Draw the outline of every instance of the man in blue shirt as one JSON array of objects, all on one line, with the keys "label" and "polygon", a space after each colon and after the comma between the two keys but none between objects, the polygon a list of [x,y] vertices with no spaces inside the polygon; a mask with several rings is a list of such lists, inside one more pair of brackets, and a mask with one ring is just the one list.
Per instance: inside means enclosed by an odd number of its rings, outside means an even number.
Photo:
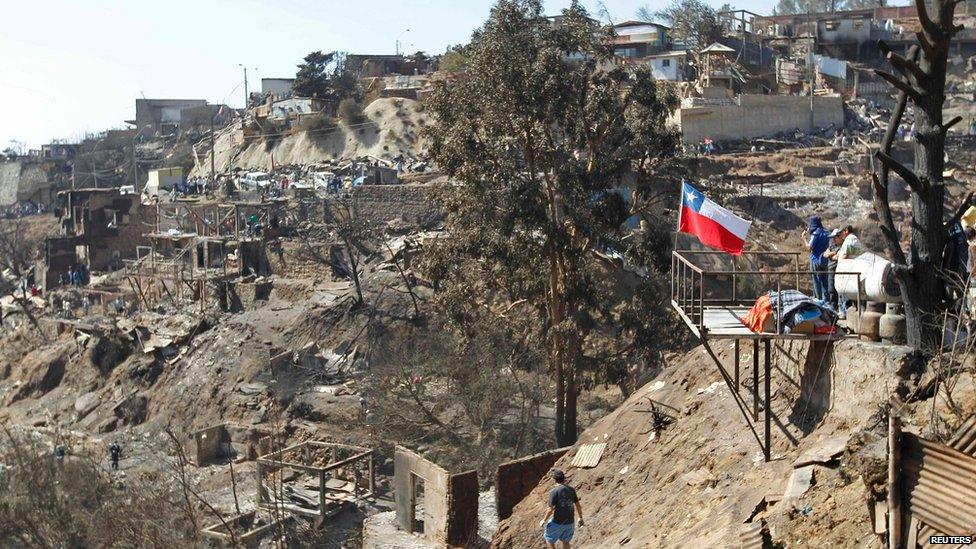
[{"label": "man in blue shirt", "polygon": [[554,549],[557,541],[561,542],[562,549],[570,549],[575,530],[574,507],[579,516],[578,526],[583,526],[582,510],[575,489],[565,484],[565,472],[555,468],[552,472],[552,478],[557,484],[549,493],[547,500],[547,511],[544,518],[539,525],[544,528],[544,539],[549,549]]},{"label": "man in blue shirt", "polygon": [[830,244],[830,233],[822,224],[821,216],[811,216],[808,229],[804,231],[803,236],[810,252],[810,262],[813,280],[815,298],[822,300],[827,299],[828,287],[828,260],[824,255]]}]

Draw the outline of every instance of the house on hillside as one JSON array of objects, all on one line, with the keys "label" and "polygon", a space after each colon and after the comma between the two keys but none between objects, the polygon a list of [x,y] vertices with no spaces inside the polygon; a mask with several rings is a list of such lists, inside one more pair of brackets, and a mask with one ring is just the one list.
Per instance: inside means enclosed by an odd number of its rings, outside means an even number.
[{"label": "house on hillside", "polygon": [[59,143],[42,144],[40,151],[40,157],[44,159],[59,160],[64,160],[74,158],[79,147],[79,144]]},{"label": "house on hillside", "polygon": [[314,98],[292,97],[293,98],[284,99],[271,103],[270,113],[269,118],[276,119],[284,119],[318,113],[322,111],[326,106],[327,102],[322,99]]},{"label": "house on hillside", "polygon": [[699,77],[703,88],[722,88],[732,90],[740,84],[744,84],[746,80],[744,75],[737,69],[735,60],[736,50],[717,42],[716,42],[699,51],[702,65]]},{"label": "house on hillside", "polygon": [[126,122],[140,128],[150,127],[155,133],[172,133],[180,129],[183,119],[183,109],[194,107],[207,107],[207,101],[202,99],[148,99],[142,98],[135,101],[135,120],[126,120]]},{"label": "house on hillside", "polygon": [[671,47],[671,41],[669,35],[670,27],[656,23],[636,21],[628,21],[612,26],[616,35],[613,41],[613,51],[615,56],[623,58],[645,58],[651,55],[664,52]]},{"label": "house on hillside", "polygon": [[405,75],[428,74],[437,70],[439,57],[427,57],[419,58],[414,56],[392,55],[350,54],[345,57],[346,68],[360,78],[393,76],[394,75]]},{"label": "house on hillside", "polygon": [[657,80],[663,80],[677,82],[685,81],[688,76],[688,60],[687,62],[688,51],[667,51],[647,56],[647,61],[651,69],[653,77]]},{"label": "house on hillside", "polygon": [[277,99],[283,99],[291,97],[295,78],[261,78],[261,92],[262,96],[274,95]]},{"label": "house on hillside", "polygon": [[123,259],[133,259],[136,255],[136,247],[146,241],[143,235],[145,217],[150,210],[141,204],[139,194],[122,194],[116,188],[86,188],[61,191],[57,195],[57,212],[60,218],[60,235],[46,237],[44,269],[38,281],[44,289],[50,289],[57,285],[59,275],[64,275],[70,267],[84,266],[89,272],[121,269]]}]

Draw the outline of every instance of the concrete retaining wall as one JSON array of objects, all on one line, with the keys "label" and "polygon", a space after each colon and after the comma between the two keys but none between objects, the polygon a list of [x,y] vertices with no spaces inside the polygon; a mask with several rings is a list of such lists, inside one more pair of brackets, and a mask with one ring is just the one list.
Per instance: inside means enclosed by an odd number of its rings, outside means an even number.
[{"label": "concrete retaining wall", "polygon": [[830,126],[841,127],[844,122],[843,104],[841,97],[814,97],[812,123],[809,97],[778,95],[740,95],[740,105],[724,106],[708,106],[680,108],[675,118],[681,129],[684,141],[694,143],[707,137],[716,140],[741,139],[768,136],[781,132],[797,129],[806,132]]},{"label": "concrete retaining wall", "polygon": [[32,200],[36,202],[48,203],[51,199],[49,193],[51,185],[49,180],[47,168],[50,164],[45,164],[16,160],[7,162],[0,162],[0,207],[10,206],[21,200]]},{"label": "concrete retaining wall", "polygon": [[556,462],[560,458],[571,448],[565,447],[525,457],[500,464],[497,469],[496,480],[496,504],[499,520],[508,519],[512,514],[512,509],[528,495],[539,483]]}]

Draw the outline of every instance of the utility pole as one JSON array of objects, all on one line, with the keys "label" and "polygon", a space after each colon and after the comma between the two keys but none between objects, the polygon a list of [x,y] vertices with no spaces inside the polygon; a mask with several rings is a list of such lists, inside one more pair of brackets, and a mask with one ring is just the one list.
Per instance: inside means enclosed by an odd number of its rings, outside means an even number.
[{"label": "utility pole", "polygon": [[132,182],[133,188],[137,193],[139,192],[138,185],[138,179],[136,159],[136,140],[139,134],[138,128],[136,134],[133,136],[131,144],[131,151],[132,173]]},{"label": "utility pole", "polygon": [[214,118],[215,114],[211,108],[210,127],[210,131],[211,149],[210,153],[211,175],[211,181],[210,186],[212,187],[216,184],[215,173],[215,147],[214,124]]},{"label": "utility pole", "polygon": [[810,75],[810,100],[809,104],[810,124],[810,129],[809,133],[813,133],[815,126],[814,98],[815,78],[815,72],[817,63],[815,58],[816,52],[816,37],[814,37],[813,46],[810,55],[810,61],[809,65]]},{"label": "utility pole", "polygon": [[241,122],[241,126],[242,132],[245,128],[245,120],[247,113],[249,105],[249,95],[247,74],[247,70],[245,64],[239,64],[239,66],[243,68],[244,76],[244,92],[245,96],[244,101],[244,110],[242,116]]}]

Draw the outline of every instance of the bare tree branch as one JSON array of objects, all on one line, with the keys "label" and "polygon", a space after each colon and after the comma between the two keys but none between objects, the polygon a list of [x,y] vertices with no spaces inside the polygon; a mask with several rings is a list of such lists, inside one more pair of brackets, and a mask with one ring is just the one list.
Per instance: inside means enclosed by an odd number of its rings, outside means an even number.
[{"label": "bare tree branch", "polygon": [[924,32],[930,37],[936,37],[940,35],[940,29],[930,17],[924,0],[915,0],[916,9],[921,26]]},{"label": "bare tree branch", "polygon": [[879,216],[881,222],[879,226],[885,238],[885,242],[889,252],[894,260],[895,264],[905,265],[907,261],[900,242],[900,235],[895,226],[890,206],[887,186],[881,184],[877,174],[872,174],[873,184],[873,201],[874,207]]},{"label": "bare tree branch", "polygon": [[920,31],[915,33],[916,37],[921,48],[926,58],[934,58],[936,54],[933,44],[923,32]]},{"label": "bare tree branch", "polygon": [[889,169],[897,174],[916,192],[924,192],[927,186],[924,182],[917,177],[910,169],[903,165],[886,153],[880,150],[875,153],[875,157],[879,160]]},{"label": "bare tree branch", "polygon": [[948,230],[956,223],[960,220],[965,213],[971,206],[976,205],[976,193],[970,192],[962,202],[953,216],[945,223],[945,229]]},{"label": "bare tree branch", "polygon": [[890,73],[875,68],[874,73],[883,79],[903,93],[905,93],[914,100],[918,101],[921,97],[920,93],[907,83]]},{"label": "bare tree branch", "polygon": [[921,69],[916,61],[911,61],[892,51],[889,51],[886,55],[887,59],[906,76],[911,75],[918,81],[924,80],[928,75]]},{"label": "bare tree branch", "polygon": [[943,134],[947,134],[950,128],[963,120],[962,116],[956,116],[948,122],[944,124],[942,130]]}]

